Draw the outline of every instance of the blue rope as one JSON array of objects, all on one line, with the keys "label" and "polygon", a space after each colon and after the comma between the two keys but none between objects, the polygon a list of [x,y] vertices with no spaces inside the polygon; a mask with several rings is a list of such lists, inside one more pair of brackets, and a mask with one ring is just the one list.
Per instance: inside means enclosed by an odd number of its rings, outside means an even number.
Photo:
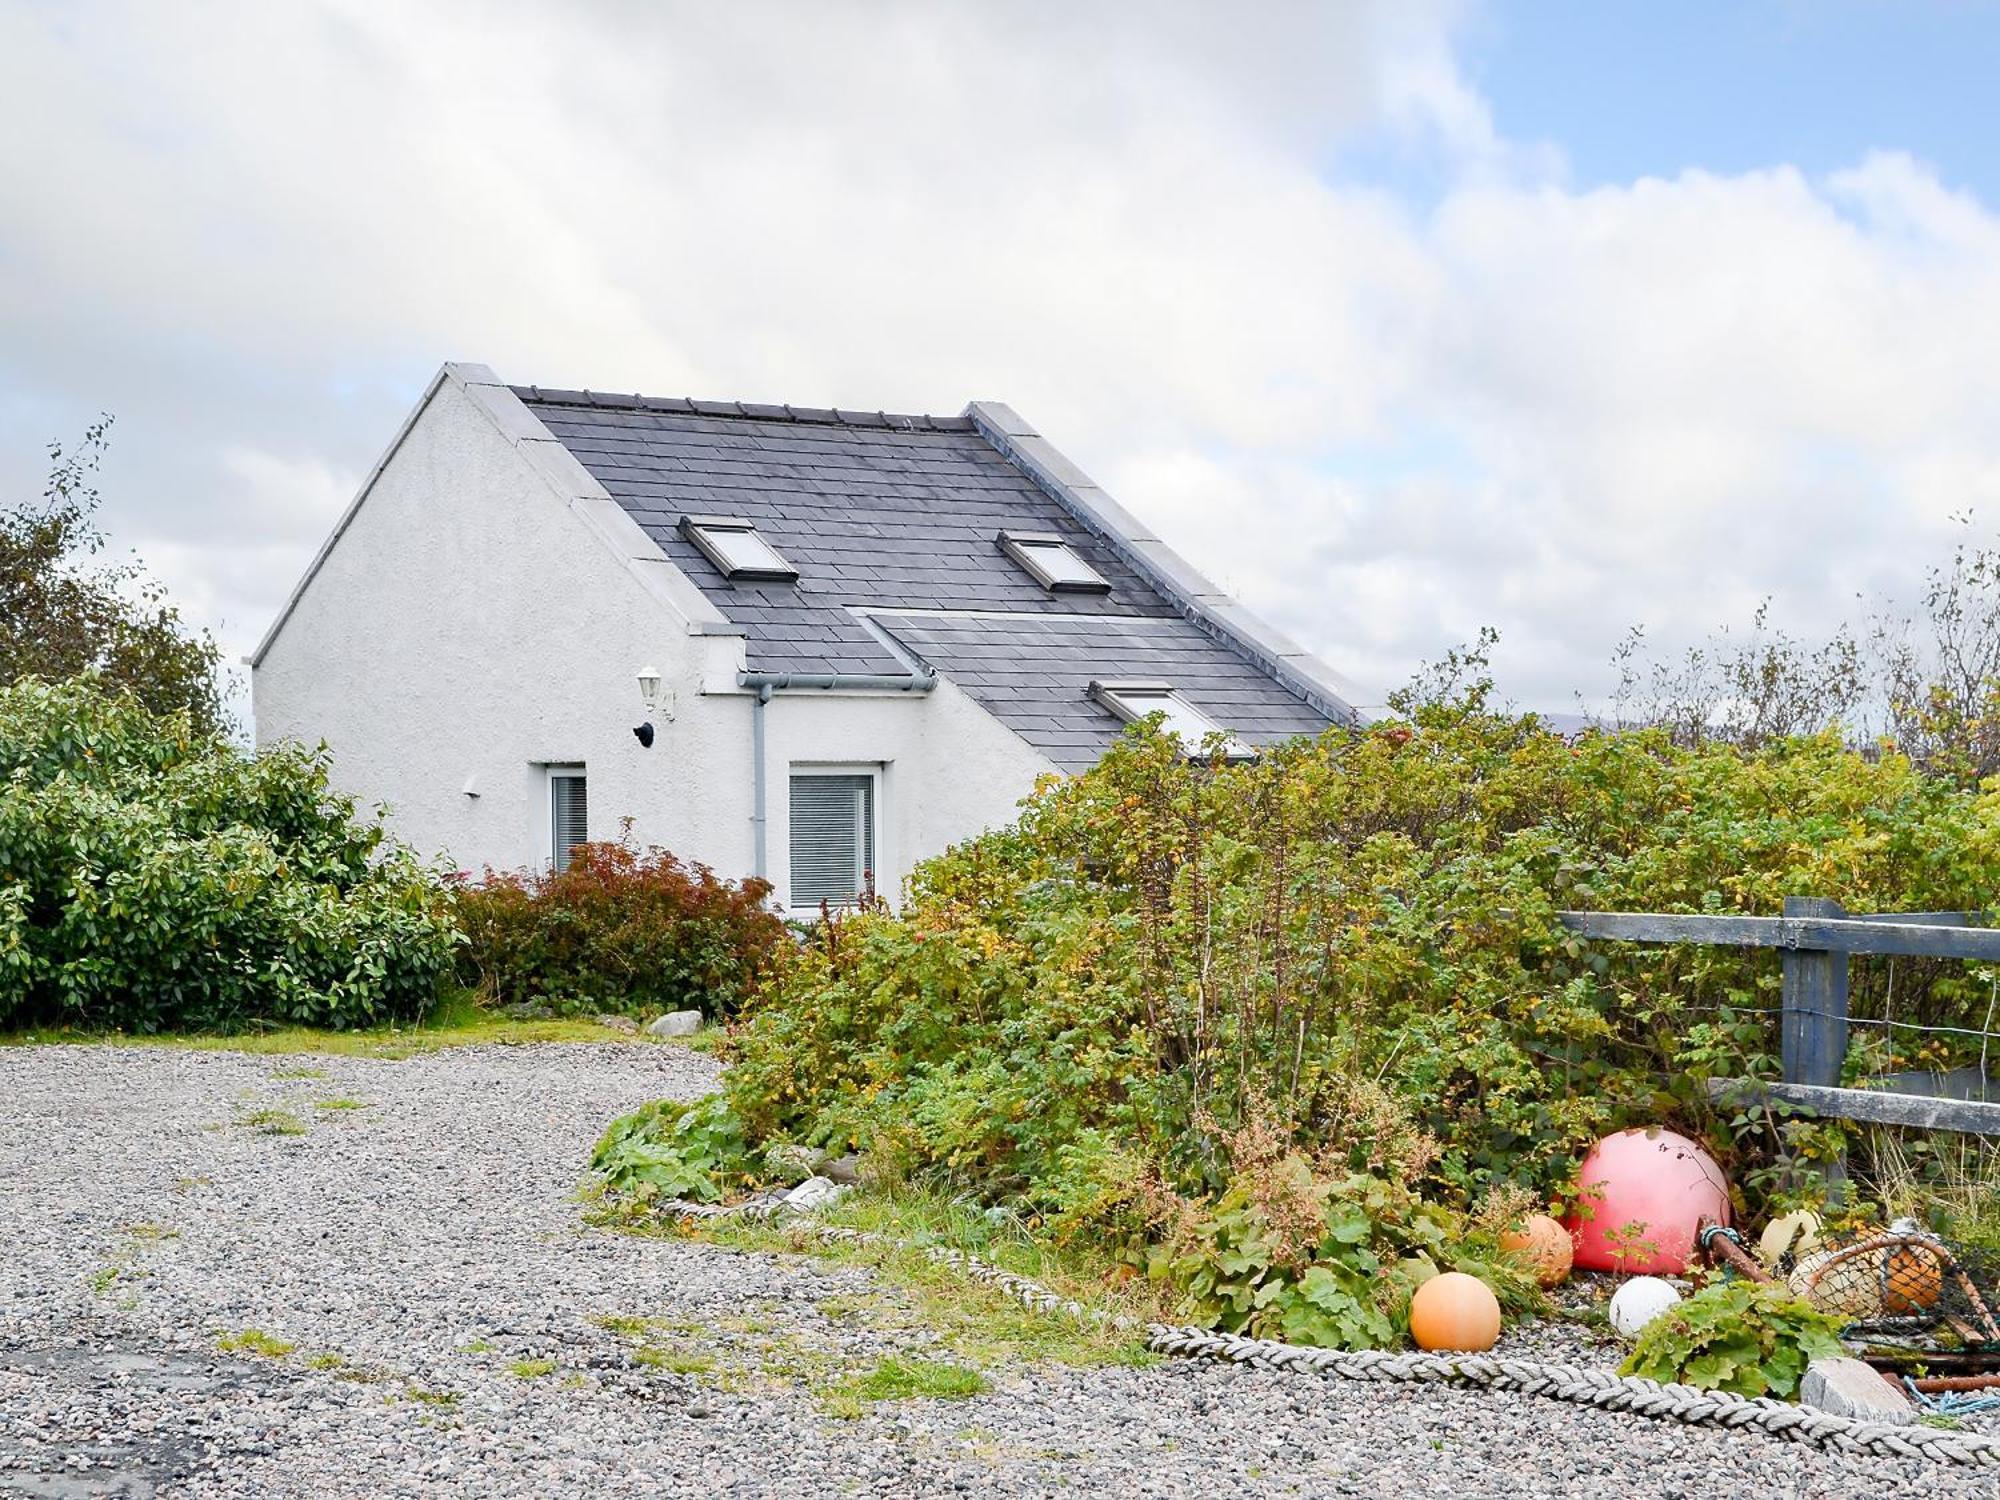
[{"label": "blue rope", "polygon": [[1914,1403],[1928,1414],[1955,1417],[1967,1416],[1991,1410],[2000,1410],[2000,1391],[1984,1393],[1966,1392],[1927,1393],[1919,1390],[1911,1377],[1905,1376],[1903,1380]]}]

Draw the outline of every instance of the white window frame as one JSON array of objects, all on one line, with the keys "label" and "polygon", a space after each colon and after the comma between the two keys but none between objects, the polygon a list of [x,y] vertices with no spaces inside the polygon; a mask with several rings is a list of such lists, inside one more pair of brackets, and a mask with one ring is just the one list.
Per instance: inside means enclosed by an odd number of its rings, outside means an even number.
[{"label": "white window frame", "polygon": [[[995,538],[999,548],[1050,592],[1079,593],[1108,593],[1111,586],[1082,555],[1072,538],[1053,533],[1034,533],[1003,531]],[[1058,575],[1044,565],[1041,554],[1058,548],[1068,563],[1087,577]]]},{"label": "white window frame", "polygon": [[557,825],[556,782],[564,780],[581,780],[585,783],[586,817],[584,842],[588,842],[589,828],[588,784],[589,778],[587,763],[579,762],[545,763],[542,768],[543,794],[542,798],[545,866],[551,873],[559,873],[566,865],[559,862],[561,855],[558,845]]},{"label": "white window frame", "polygon": [[[679,524],[680,534],[693,544],[727,580],[791,582],[798,578],[798,570],[782,557],[753,522],[730,517],[684,515]],[[726,551],[714,538],[717,533],[748,534],[774,561],[768,565],[747,565],[732,560]]]},{"label": "white window frame", "polygon": [[[866,777],[870,782],[869,805],[872,824],[867,841],[873,852],[873,864],[864,872],[868,878],[862,888],[878,898],[882,896],[883,872],[887,862],[884,799],[888,781],[885,764],[880,762],[824,762],[795,760],[788,763],[785,776],[786,818],[785,896],[787,909],[805,917],[817,912],[818,902],[813,903],[809,910],[801,911],[793,887],[793,852],[791,844],[791,792],[793,779],[801,777]],[[850,910],[858,904],[858,899],[853,901],[827,903],[832,911]]]},{"label": "white window frame", "polygon": [[[1089,685],[1089,695],[1127,724],[1139,722],[1154,713],[1168,713],[1168,721],[1163,727],[1180,739],[1184,756],[1206,759],[1206,740],[1210,733],[1224,734],[1222,758],[1233,762],[1257,759],[1257,751],[1229,730],[1172,684],[1164,681],[1092,681]],[[1158,704],[1143,701],[1164,696],[1172,701],[1173,710],[1164,709]],[[1177,728],[1170,720],[1177,715],[1188,723]],[[1187,731],[1199,727],[1200,732],[1191,743]]]}]

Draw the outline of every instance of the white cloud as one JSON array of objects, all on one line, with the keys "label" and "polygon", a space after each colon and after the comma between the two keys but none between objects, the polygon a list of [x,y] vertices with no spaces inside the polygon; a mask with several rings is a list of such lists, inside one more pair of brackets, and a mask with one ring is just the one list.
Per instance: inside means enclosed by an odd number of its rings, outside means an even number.
[{"label": "white cloud", "polygon": [[[2000,508],[2000,219],[1907,158],[1879,154],[1823,181],[1784,167],[1568,190],[1558,144],[1507,141],[1452,56],[1458,5],[1297,5],[1243,15],[1209,6],[1129,7],[719,6],[8,6],[0,0],[0,93],[31,128],[0,133],[0,474],[26,485],[53,417],[119,410],[108,518],[239,651],[254,639],[433,367],[446,358],[484,359],[515,380],[812,403],[950,409],[973,395],[1008,398],[1218,575],[1351,675],[1383,687],[1487,621],[1502,626],[1505,682],[1521,699],[1566,707],[1571,685],[1593,686],[1626,623],[1692,636],[1774,591],[1793,624],[1827,621],[1859,586],[1903,586],[1949,511]],[[1421,204],[1340,177],[1340,144],[1370,131],[1442,164],[1444,191]]]}]

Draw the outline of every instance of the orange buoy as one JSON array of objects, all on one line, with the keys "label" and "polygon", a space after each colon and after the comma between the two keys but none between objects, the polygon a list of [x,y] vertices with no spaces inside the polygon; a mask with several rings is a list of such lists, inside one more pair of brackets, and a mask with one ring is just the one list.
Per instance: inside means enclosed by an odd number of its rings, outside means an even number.
[{"label": "orange buoy", "polygon": [[1935,1306],[1943,1292],[1943,1265],[1934,1250],[1903,1242],[1889,1247],[1884,1257],[1882,1274],[1883,1308],[1888,1315],[1895,1316],[1927,1312]]},{"label": "orange buoy", "polygon": [[1570,1233],[1551,1216],[1535,1213],[1524,1220],[1520,1229],[1503,1233],[1499,1240],[1500,1248],[1524,1261],[1542,1288],[1551,1288],[1565,1280],[1571,1271],[1573,1262],[1573,1243]]},{"label": "orange buoy", "polygon": [[1484,1282],[1464,1273],[1448,1272],[1429,1279],[1417,1288],[1410,1305],[1409,1318],[1412,1337],[1420,1348],[1432,1351],[1482,1352],[1494,1346],[1501,1328],[1501,1310],[1495,1294]]}]

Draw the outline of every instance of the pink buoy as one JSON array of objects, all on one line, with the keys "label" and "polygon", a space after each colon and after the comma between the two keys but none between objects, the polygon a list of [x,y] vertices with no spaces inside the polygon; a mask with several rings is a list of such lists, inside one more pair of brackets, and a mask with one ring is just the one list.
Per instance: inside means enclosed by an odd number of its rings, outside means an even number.
[{"label": "pink buoy", "polygon": [[1728,1186],[1719,1166],[1700,1144],[1660,1128],[1634,1128],[1603,1138],[1587,1154],[1578,1176],[1580,1210],[1564,1220],[1575,1246],[1574,1265],[1580,1269],[1671,1276],[1685,1272],[1694,1256],[1698,1224],[1705,1217],[1727,1226],[1730,1221]]}]

